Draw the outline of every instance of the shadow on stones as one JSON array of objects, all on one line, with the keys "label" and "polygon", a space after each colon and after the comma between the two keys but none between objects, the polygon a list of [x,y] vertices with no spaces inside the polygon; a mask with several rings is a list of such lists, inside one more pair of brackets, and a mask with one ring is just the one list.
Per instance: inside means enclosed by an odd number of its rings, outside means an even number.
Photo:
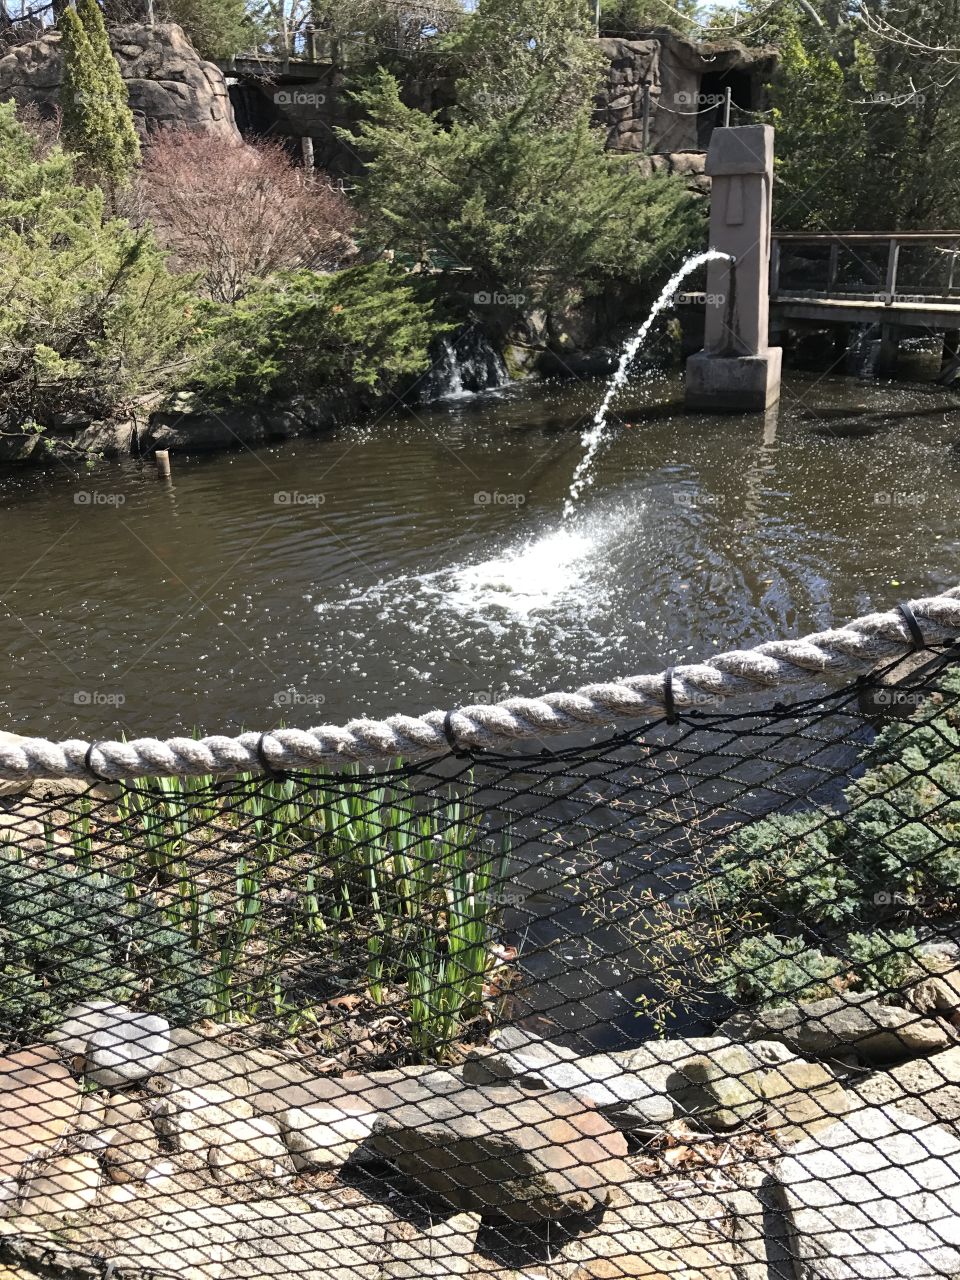
[{"label": "shadow on stones", "polygon": [[[499,1267],[515,1270],[551,1262],[570,1240],[596,1231],[607,1209],[599,1205],[592,1213],[533,1223],[522,1223],[489,1214],[482,1215],[474,1252]],[[341,1180],[361,1190],[369,1201],[386,1205],[394,1215],[424,1232],[438,1222],[468,1211],[463,1204],[454,1204],[401,1171],[362,1145],[341,1168]],[[774,1274],[770,1280],[780,1280]]]}]

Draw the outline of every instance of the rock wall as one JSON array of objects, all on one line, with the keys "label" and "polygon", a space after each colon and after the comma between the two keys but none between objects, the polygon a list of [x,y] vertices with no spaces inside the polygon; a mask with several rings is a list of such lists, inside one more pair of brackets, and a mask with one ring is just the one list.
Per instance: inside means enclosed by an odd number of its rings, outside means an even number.
[{"label": "rock wall", "polygon": [[[145,137],[148,129],[179,128],[212,132],[229,142],[240,140],[223,74],[214,64],[202,60],[177,24],[164,24],[153,26],[127,25],[111,28],[110,41],[128,90],[130,104],[140,133]],[[53,111],[58,105],[63,62],[59,32],[51,31],[30,42],[19,45],[0,58],[0,101],[15,100],[20,106],[29,103]]]},{"label": "rock wall", "polygon": [[[705,152],[710,130],[721,121],[725,87],[730,86],[736,108],[753,112],[764,107],[763,83],[775,67],[778,58],[774,49],[749,50],[735,41],[722,44],[697,44],[666,29],[657,29],[641,40],[607,38],[600,41],[609,61],[608,81],[598,97],[597,121],[607,129],[607,147],[622,152],[644,151],[644,88],[649,96],[648,147],[657,156]],[[680,161],[674,166],[678,172],[689,172]],[[733,123],[748,122],[739,118]]]}]

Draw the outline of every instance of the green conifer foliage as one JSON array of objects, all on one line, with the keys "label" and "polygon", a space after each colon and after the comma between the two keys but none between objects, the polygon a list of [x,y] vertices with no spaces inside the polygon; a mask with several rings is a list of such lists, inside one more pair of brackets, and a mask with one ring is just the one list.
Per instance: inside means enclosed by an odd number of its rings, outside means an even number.
[{"label": "green conifer foliage", "polygon": [[64,144],[79,157],[81,168],[111,197],[128,183],[130,174],[139,157],[140,146],[120,69],[112,52],[101,12],[95,0],[78,0],[76,8],[67,8],[61,16],[59,25],[63,41],[64,69],[61,91]]}]

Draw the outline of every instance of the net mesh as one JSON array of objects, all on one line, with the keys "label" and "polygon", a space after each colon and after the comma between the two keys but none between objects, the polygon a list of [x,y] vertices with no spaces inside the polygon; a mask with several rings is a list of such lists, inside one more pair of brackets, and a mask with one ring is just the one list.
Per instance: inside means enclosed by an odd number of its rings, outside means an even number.
[{"label": "net mesh", "polygon": [[11,1271],[74,1276],[159,1274],[203,1278],[306,1274],[371,1280],[450,1276],[719,1278],[956,1276],[960,1271],[960,981],[956,898],[960,877],[960,668],[950,647],[926,651],[846,688],[721,714],[704,710],[632,730],[508,755],[476,754],[370,772],[2,786],[0,826],[0,1261]]}]

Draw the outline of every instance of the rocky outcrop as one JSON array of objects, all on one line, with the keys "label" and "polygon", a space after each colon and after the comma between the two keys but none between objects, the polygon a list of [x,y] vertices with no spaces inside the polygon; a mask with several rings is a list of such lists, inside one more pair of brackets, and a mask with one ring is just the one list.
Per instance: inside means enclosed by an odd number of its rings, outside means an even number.
[{"label": "rocky outcrop", "polygon": [[138,438],[138,448],[143,454],[159,449],[191,453],[234,448],[287,439],[328,429],[363,412],[366,405],[360,397],[343,392],[325,397],[297,397],[271,405],[224,411],[203,411],[194,408],[192,397],[187,393],[177,396],[169,410],[154,413]]},{"label": "rocky outcrop", "polygon": [[[748,49],[733,40],[722,43],[695,43],[672,31],[658,28],[637,40],[609,38],[600,42],[609,63],[606,83],[598,97],[597,121],[606,128],[608,148],[623,152],[651,151],[675,161],[682,153],[705,152],[710,132],[722,109],[724,82],[736,77],[734,100],[740,107],[753,108],[762,102],[762,85],[777,63],[774,49]],[[679,160],[674,171],[681,172],[694,161]],[[648,103],[646,132],[644,126],[644,103]]]},{"label": "rocky outcrop", "polygon": [[[202,60],[176,24],[159,24],[151,27],[138,25],[115,26],[110,31],[111,44],[128,91],[130,106],[141,135],[146,137],[152,129],[180,129],[210,131],[227,142],[239,141],[225,78],[217,66]],[[0,101],[12,99],[21,105],[31,104],[51,112],[58,108],[62,66],[60,33],[51,31],[32,41],[16,46],[0,58]]]},{"label": "rocky outcrop", "polygon": [[[691,1039],[655,1041],[636,1048],[613,1053],[581,1056],[572,1049],[531,1037],[519,1029],[505,1028],[489,1049],[472,1053],[463,1066],[465,1080],[477,1084],[513,1081],[528,1089],[559,1088],[600,1109],[619,1128],[628,1130],[666,1122],[700,1108],[701,1094],[684,1075],[688,1064],[707,1064],[721,1091],[737,1088],[737,1077],[748,1077],[772,1064],[787,1062],[795,1056],[780,1042],[740,1045],[719,1037],[695,1037]],[[758,1086],[750,1080],[755,1111],[761,1104]]]}]

